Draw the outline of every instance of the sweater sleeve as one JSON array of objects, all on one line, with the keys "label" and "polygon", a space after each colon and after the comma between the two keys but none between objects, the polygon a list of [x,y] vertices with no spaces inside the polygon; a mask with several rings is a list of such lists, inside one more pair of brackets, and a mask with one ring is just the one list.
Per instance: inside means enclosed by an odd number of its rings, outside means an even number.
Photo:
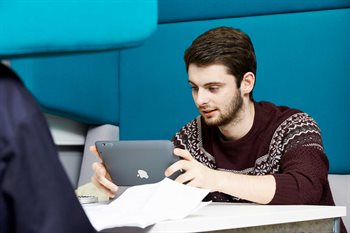
[{"label": "sweater sleeve", "polygon": [[291,126],[286,132],[283,145],[284,152],[281,158],[279,172],[273,175],[276,181],[276,192],[270,204],[322,204],[322,198],[326,195],[329,190],[328,177],[328,160],[323,150],[322,141],[320,130],[315,121],[310,116],[301,124]]},{"label": "sweater sleeve", "polygon": [[274,175],[276,182],[276,191],[274,197],[270,203],[271,204],[320,204],[324,189],[324,187],[329,184],[327,178],[328,170],[328,164],[327,159],[324,153],[315,149],[308,147],[302,147],[289,152],[283,156],[281,163],[281,173],[275,174]]}]

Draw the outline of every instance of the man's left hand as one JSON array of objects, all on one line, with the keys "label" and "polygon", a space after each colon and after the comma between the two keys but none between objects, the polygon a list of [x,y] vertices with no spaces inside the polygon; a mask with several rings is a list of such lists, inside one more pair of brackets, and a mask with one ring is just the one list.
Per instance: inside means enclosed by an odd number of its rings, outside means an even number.
[{"label": "man's left hand", "polygon": [[182,159],[176,162],[167,168],[165,172],[165,176],[170,176],[177,171],[185,171],[177,177],[175,181],[189,185],[195,187],[204,188],[208,189],[212,191],[216,191],[215,186],[217,182],[217,175],[218,171],[209,168],[202,164],[192,157],[189,151],[178,148],[174,149],[174,154],[182,158]]}]

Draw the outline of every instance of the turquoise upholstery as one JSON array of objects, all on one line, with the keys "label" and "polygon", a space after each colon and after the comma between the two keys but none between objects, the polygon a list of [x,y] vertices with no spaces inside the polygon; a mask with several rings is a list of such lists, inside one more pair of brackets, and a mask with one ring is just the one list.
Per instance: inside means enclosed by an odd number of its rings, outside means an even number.
[{"label": "turquoise upholstery", "polygon": [[119,81],[118,76],[119,72],[118,67],[119,51],[110,51],[110,52],[86,54],[72,54],[63,56],[45,57],[38,57],[30,59],[18,59],[12,60],[12,66],[23,80],[27,87],[39,101],[45,112],[70,118],[84,123],[93,124],[98,124],[102,122],[117,125],[119,124]]},{"label": "turquoise upholstery", "polygon": [[57,53],[75,51],[86,51],[107,49],[124,47],[138,44],[146,38],[154,31],[157,20],[157,0],[135,0],[131,1],[123,0],[116,1],[112,0],[99,1],[79,0],[70,1],[64,0],[60,1],[56,0],[36,1],[14,0],[6,0],[0,2],[0,57],[24,56],[22,54],[43,53]]},{"label": "turquoise upholstery", "polygon": [[[88,0],[60,1],[55,0],[39,1],[7,0],[0,3],[0,58],[11,58],[11,64],[20,76],[46,112],[68,117],[83,122],[91,124],[104,122],[119,125],[119,97],[118,60],[119,52],[110,50],[140,45],[157,27],[157,0],[135,0],[131,1],[119,0],[92,1]],[[92,51],[109,50],[103,53],[92,53]]]},{"label": "turquoise upholstery", "polygon": [[[350,157],[346,146],[349,140],[350,125],[348,121],[350,97],[346,90],[349,85],[350,33],[348,29],[350,21],[350,2],[342,0],[332,1],[299,1],[299,5],[290,0],[283,4],[275,1],[249,1],[249,5],[241,1],[191,1],[187,4],[178,3],[178,7],[173,6],[175,1],[160,1],[159,2],[159,24],[155,33],[140,46],[115,52],[69,56],[52,59],[45,59],[13,61],[13,64],[26,80],[28,86],[46,110],[61,115],[72,117],[82,122],[93,124],[113,123],[120,126],[120,139],[161,139],[170,138],[180,127],[198,114],[193,103],[183,60],[183,52],[195,37],[206,30],[221,25],[237,27],[247,32],[251,37],[255,45],[258,61],[257,82],[254,95],[256,100],[265,100],[301,109],[313,116],[321,127],[326,151],[330,161],[330,173],[350,173]],[[51,92],[41,89],[52,88],[49,81],[40,83],[51,71],[53,75],[55,87]],[[196,11],[185,10],[189,4],[195,4]],[[76,78],[74,89],[69,89],[71,80]]]},{"label": "turquoise upholstery", "polygon": [[257,0],[235,0],[233,1],[225,0],[159,0],[158,4],[159,14],[159,23],[169,23],[189,21],[230,18],[251,16],[276,14],[298,12],[305,12],[350,7],[350,1],[346,0],[298,0],[263,0],[265,1]]}]

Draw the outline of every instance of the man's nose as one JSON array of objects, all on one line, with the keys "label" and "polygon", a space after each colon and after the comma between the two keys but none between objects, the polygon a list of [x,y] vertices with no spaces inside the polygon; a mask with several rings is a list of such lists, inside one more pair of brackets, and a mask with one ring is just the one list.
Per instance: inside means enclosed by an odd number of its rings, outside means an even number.
[{"label": "man's nose", "polygon": [[199,106],[203,105],[208,104],[209,100],[209,96],[207,92],[205,90],[201,89],[199,89],[197,95],[196,101]]}]

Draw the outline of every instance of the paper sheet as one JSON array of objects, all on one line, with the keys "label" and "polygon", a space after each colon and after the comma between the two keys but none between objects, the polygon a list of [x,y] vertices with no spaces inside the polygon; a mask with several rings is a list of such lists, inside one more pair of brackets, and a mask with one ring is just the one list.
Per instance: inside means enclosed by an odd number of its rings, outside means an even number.
[{"label": "paper sheet", "polygon": [[208,204],[200,201],[209,193],[209,190],[196,188],[181,184],[166,178],[160,182],[154,184],[150,184],[131,187],[124,192],[121,196],[109,204],[107,205],[83,205],[84,209],[90,221],[97,231],[109,228],[125,226],[131,226],[144,228],[151,225],[164,220],[178,219],[183,218]]}]

